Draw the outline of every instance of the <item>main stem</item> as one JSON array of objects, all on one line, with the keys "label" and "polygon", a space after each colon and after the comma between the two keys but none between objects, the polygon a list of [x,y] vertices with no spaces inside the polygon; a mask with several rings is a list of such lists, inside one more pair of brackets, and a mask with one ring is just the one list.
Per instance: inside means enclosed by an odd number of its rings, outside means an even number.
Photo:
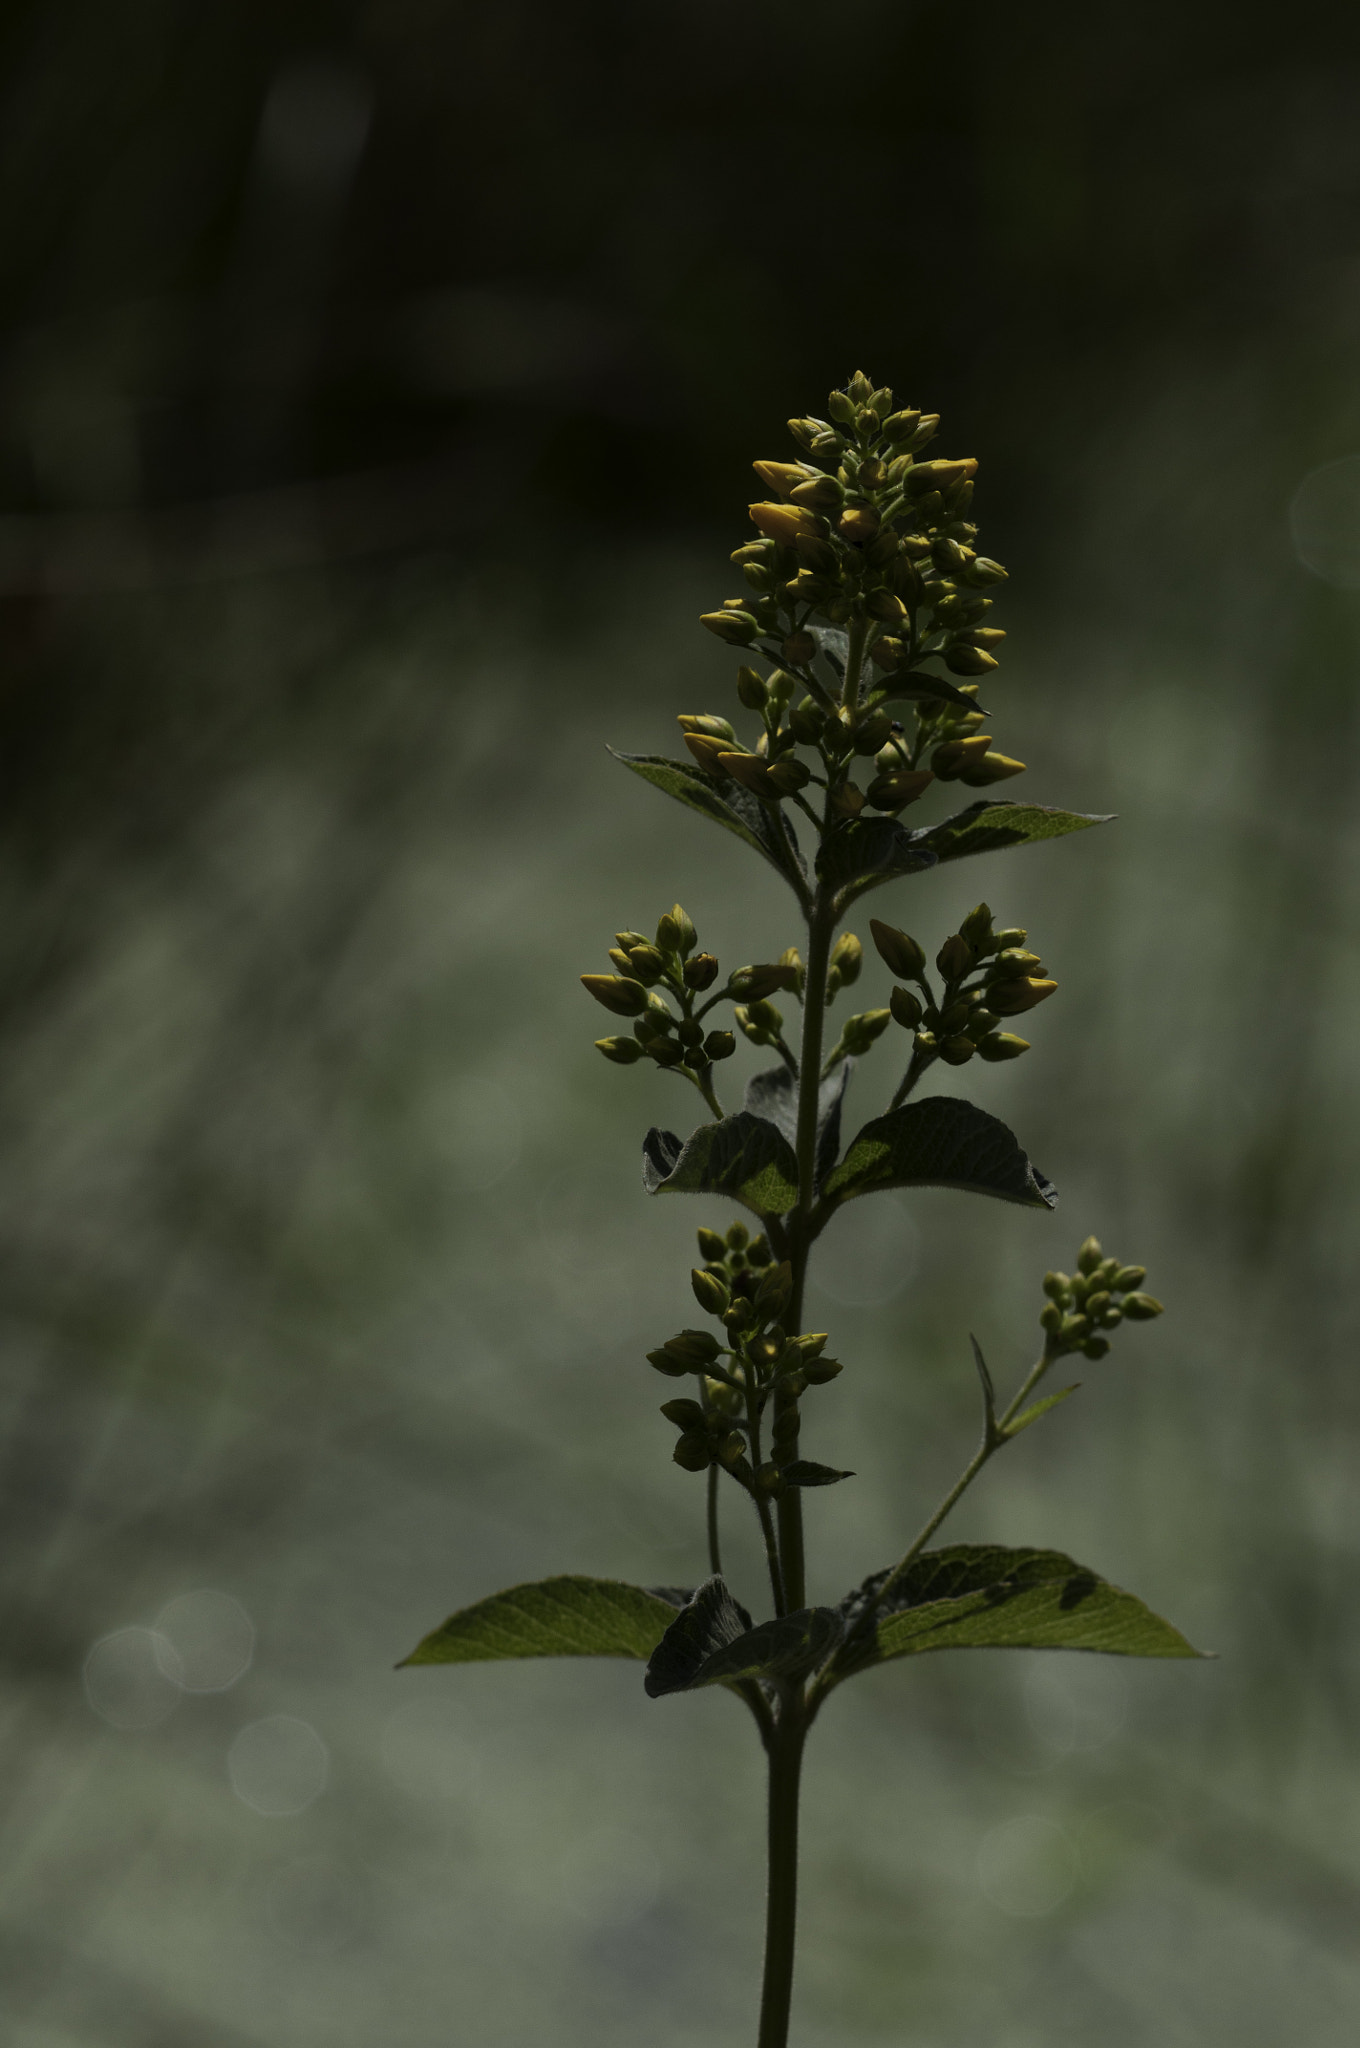
[{"label": "main stem", "polygon": [[768,1859],[767,1929],[758,2048],[786,2048],[791,2006],[796,1929],[799,1801],[801,1762],[807,1726],[801,1685],[790,1689],[781,1703],[769,1747]]}]

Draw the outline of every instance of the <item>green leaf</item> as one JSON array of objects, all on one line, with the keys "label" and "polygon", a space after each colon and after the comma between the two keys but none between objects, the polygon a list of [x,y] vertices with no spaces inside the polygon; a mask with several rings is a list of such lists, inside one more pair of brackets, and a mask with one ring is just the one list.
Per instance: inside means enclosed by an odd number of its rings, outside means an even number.
[{"label": "green leaf", "polygon": [[647,1660],[675,1619],[676,1608],[687,1596],[676,1589],[645,1590],[622,1582],[578,1576],[560,1576],[511,1588],[457,1612],[419,1643],[402,1665],[444,1664],[554,1656],[615,1656]]},{"label": "green leaf", "polygon": [[[796,1153],[799,1080],[783,1065],[754,1075],[747,1083],[743,1109],[776,1126]],[[834,1166],[840,1150],[840,1117],[844,1093],[855,1064],[853,1058],[846,1058],[832,1073],[821,1080],[819,1094],[816,1174],[819,1182]]]},{"label": "green leaf", "polygon": [[947,678],[919,670],[893,673],[877,682],[870,694],[874,702],[883,701],[932,699],[949,702],[969,713],[985,708]]},{"label": "green leaf", "polygon": [[826,1180],[823,1203],[828,1206],[881,1189],[920,1186],[938,1186],[988,1194],[1025,1206],[1055,1208],[1058,1195],[1050,1182],[1033,1167],[1006,1124],[961,1098],[931,1097],[897,1108],[865,1125],[852,1142],[844,1160]]},{"label": "green leaf", "polygon": [[836,906],[840,914],[861,894],[892,879],[935,866],[938,855],[893,818],[860,818],[839,823],[827,834],[815,859],[818,877],[837,893]]},{"label": "green leaf", "polygon": [[911,1565],[859,1644],[853,1639],[857,1618],[887,1574],[876,1573],[841,1604],[848,1637],[841,1676],[903,1656],[950,1648],[1050,1648],[1132,1656],[1189,1658],[1201,1656],[1175,1628],[1135,1598],[1059,1552],[1044,1550],[962,1545],[923,1554]]},{"label": "green leaf", "polygon": [[1004,1433],[1008,1439],[1017,1435],[1079,1390],[1080,1383],[1075,1383],[1032,1404],[1013,1420]]},{"label": "green leaf", "polygon": [[701,771],[697,765],[658,756],[629,754],[610,748],[612,756],[668,795],[740,837],[774,866],[802,898],[806,897],[806,865],[781,808],[767,805],[731,779],[721,781]]},{"label": "green leaf", "polygon": [[916,831],[911,837],[918,849],[932,852],[940,862],[1066,835],[1112,819],[1110,815],[1085,814],[1005,800],[981,799],[942,823]]},{"label": "green leaf", "polygon": [[781,1468],[781,1476],[785,1483],[798,1487],[818,1487],[830,1485],[856,1475],[851,1471],[840,1470],[810,1461],[797,1460]]},{"label": "green leaf", "polygon": [[837,1609],[821,1608],[804,1610],[752,1627],[750,1616],[731,1595],[723,1579],[715,1576],[698,1589],[691,1603],[674,1620],[654,1652],[645,1677],[645,1689],[652,1698],[722,1683],[733,1685],[753,1679],[795,1676],[819,1663],[841,1639],[843,1624]]},{"label": "green leaf", "polygon": [[798,1199],[798,1170],[794,1151],[776,1125],[744,1110],[717,1123],[701,1126],[686,1140],[655,1127],[645,1136],[643,1152],[643,1184],[646,1192],[718,1193],[727,1195],[762,1216],[783,1216],[796,1206]]}]

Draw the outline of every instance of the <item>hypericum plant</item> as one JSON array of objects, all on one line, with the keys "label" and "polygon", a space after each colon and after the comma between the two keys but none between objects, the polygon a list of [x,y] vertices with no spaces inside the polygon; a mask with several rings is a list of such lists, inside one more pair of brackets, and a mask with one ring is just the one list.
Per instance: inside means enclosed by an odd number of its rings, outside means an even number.
[{"label": "hypericum plant", "polygon": [[[831,1605],[806,1604],[802,1493],[853,1476],[802,1456],[803,1399],[841,1373],[824,1334],[804,1331],[803,1302],[810,1250],[839,1207],[885,1188],[948,1187],[1051,1210],[1057,1196],[1000,1120],[955,1095],[908,1099],[932,1065],[1013,1060],[1029,1047],[1005,1027],[1049,997],[1056,987],[1020,927],[999,928],[983,903],[937,949],[932,976],[923,944],[904,930],[871,918],[873,946],[896,981],[885,1004],[849,1015],[828,1048],[828,1010],[863,972],[863,946],[841,923],[867,891],[975,854],[1073,833],[1100,819],[984,796],[944,820],[912,831],[898,817],[941,782],[986,790],[1024,767],[994,749],[978,694],[994,680],[1003,633],[985,622],[1005,569],[976,552],[971,510],[976,461],[921,458],[939,425],[858,374],[829,398],[830,418],[789,422],[803,459],[753,465],[771,495],[748,509],[761,537],[734,552],[748,589],[702,623],[761,662],[738,669],[737,698],[755,723],[750,745],[722,715],[681,717],[689,760],[619,755],[640,776],[741,839],[787,882],[806,926],[802,946],[725,974],[678,904],[647,933],[618,931],[609,972],[581,977],[591,995],[633,1030],[596,1041],[608,1060],[662,1068],[697,1089],[712,1116],[686,1139],[654,1127],[643,1142],[644,1189],[728,1196],[755,1220],[697,1232],[702,1261],[690,1281],[707,1326],[680,1330],[647,1355],[651,1367],[691,1389],[663,1404],[679,1465],[707,1478],[708,1579],[693,1592],[566,1575],[511,1589],[452,1616],[405,1660],[417,1665],[565,1654],[645,1659],[649,1697],[723,1684],[751,1710],[769,1761],[767,1938],[758,2048],[785,2048],[794,1958],[799,1773],[806,1734],[834,1688],[886,1660],[953,1647],[1009,1646],[1170,1657],[1197,1655],[1173,1626],[1058,1551],[928,1543],[990,1458],[1077,1389],[1035,1395],[1060,1359],[1105,1357],[1116,1329],[1161,1314],[1142,1270],[1083,1242],[1074,1272],[1045,1275],[1041,1354],[1004,1408],[975,1338],[983,1426],[975,1454],[899,1558]],[[772,1618],[756,1623],[722,1577],[719,1528],[723,1477],[755,1510],[767,1559]],[[895,1035],[907,1033],[906,1065],[887,1102],[841,1152],[841,1106],[854,1062]],[[740,1032],[779,1062],[748,1081],[741,1110],[724,1111],[715,1074],[737,1043],[713,1013],[726,1003]],[[779,994],[801,1009],[795,1023],[771,1000]]]}]

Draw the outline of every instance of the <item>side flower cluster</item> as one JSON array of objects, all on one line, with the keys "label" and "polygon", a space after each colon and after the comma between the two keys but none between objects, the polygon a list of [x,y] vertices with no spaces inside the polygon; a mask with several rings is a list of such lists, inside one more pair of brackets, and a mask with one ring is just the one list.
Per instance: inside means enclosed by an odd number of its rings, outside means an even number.
[{"label": "side flower cluster", "polygon": [[1081,1246],[1075,1276],[1051,1270],[1042,1283],[1047,1300],[1038,1320],[1046,1334],[1046,1353],[1051,1357],[1078,1352],[1093,1360],[1103,1357],[1110,1351],[1109,1335],[1124,1322],[1150,1321],[1164,1312],[1162,1302],[1141,1290],[1147,1272],[1143,1266],[1124,1264],[1114,1257],[1106,1257],[1098,1240],[1090,1235]]}]

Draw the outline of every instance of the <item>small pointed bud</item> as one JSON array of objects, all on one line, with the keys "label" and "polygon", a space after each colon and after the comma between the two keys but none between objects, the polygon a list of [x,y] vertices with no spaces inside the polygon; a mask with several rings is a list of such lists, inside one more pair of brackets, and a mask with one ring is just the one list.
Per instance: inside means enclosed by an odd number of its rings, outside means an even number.
[{"label": "small pointed bud", "polygon": [[617,972],[626,977],[631,978],[633,972],[628,952],[617,946],[609,950],[608,957]]},{"label": "small pointed bud", "polygon": [[905,649],[901,639],[892,635],[886,635],[876,640],[870,650],[870,658],[879,667],[888,672],[896,670],[900,665]]},{"label": "small pointed bud", "polygon": [[1055,980],[1024,977],[1019,979],[1000,982],[990,987],[987,999],[989,1008],[1000,1017],[1014,1017],[1031,1009],[1052,995],[1058,986]]},{"label": "small pointed bud", "polygon": [[703,1044],[703,1050],[709,1062],[717,1062],[733,1056],[735,1049],[735,1037],[732,1032],[724,1030],[716,1030],[709,1033]]},{"label": "small pointed bud", "polygon": [[859,978],[863,961],[863,947],[858,937],[851,933],[843,933],[832,949],[830,965],[839,972],[841,986],[850,986]]},{"label": "small pointed bud", "polygon": [[1107,1355],[1110,1349],[1109,1339],[1099,1336],[1092,1336],[1081,1346],[1084,1356],[1095,1361]]},{"label": "small pointed bud", "polygon": [[593,1042],[606,1058],[621,1065],[632,1065],[643,1057],[643,1047],[634,1039],[623,1037],[607,1037]]},{"label": "small pointed bud", "polygon": [[677,1043],[664,1038],[656,1038],[647,1043],[644,1048],[646,1055],[662,1068],[669,1068],[679,1065],[685,1057],[684,1049]]},{"label": "small pointed bud", "polygon": [[940,415],[924,415],[907,444],[908,451],[915,453],[928,444],[938,431],[940,423]]},{"label": "small pointed bud", "polygon": [[702,770],[719,779],[728,779],[726,770],[721,764],[723,756],[729,751],[730,743],[720,739],[686,732],[684,736],[686,747]]},{"label": "small pointed bud", "polygon": [[1094,1321],[1100,1319],[1111,1306],[1111,1298],[1107,1289],[1097,1288],[1088,1295],[1084,1304],[1084,1312]]},{"label": "small pointed bud", "polygon": [[706,1419],[704,1410],[699,1402],[687,1397],[679,1397],[661,1405],[660,1412],[665,1418],[683,1430],[703,1429]]},{"label": "small pointed bud", "polygon": [[805,507],[773,502],[759,502],[748,505],[748,516],[761,532],[781,545],[792,546],[798,534],[819,535],[818,515]]},{"label": "small pointed bud", "polygon": [[1139,1321],[1152,1319],[1164,1312],[1164,1305],[1154,1297],[1142,1292],[1135,1292],[1126,1296],[1122,1304],[1123,1314],[1129,1320]]},{"label": "small pointed bud", "polygon": [[742,546],[731,552],[729,558],[733,563],[744,567],[748,563],[767,562],[772,559],[774,552],[773,544],[765,540],[760,540]]},{"label": "small pointed bud", "polygon": [[914,1032],[920,1024],[922,1016],[922,1007],[917,997],[905,988],[898,986],[892,990],[889,1007],[894,1020],[905,1029]]},{"label": "small pointed bud", "polygon": [[684,1469],[695,1473],[705,1471],[713,1461],[713,1447],[706,1430],[685,1431],[678,1439],[672,1453],[675,1462]]},{"label": "small pointed bud", "polygon": [[738,671],[737,692],[739,699],[745,708],[755,711],[763,711],[768,701],[768,689],[765,681],[756,670],[743,665]]},{"label": "small pointed bud", "polygon": [[708,1313],[720,1316],[727,1310],[730,1298],[729,1290],[722,1280],[705,1269],[692,1269],[691,1282],[693,1293],[700,1306]]},{"label": "small pointed bud", "polygon": [[989,751],[981,760],[967,765],[960,771],[958,778],[966,787],[984,788],[1024,772],[1027,764],[995,751]]},{"label": "small pointed bud", "polygon": [[738,1430],[731,1430],[718,1441],[716,1448],[717,1461],[729,1470],[744,1456],[747,1447],[745,1437]]},{"label": "small pointed bud", "polygon": [[677,904],[659,920],[657,934],[657,945],[666,951],[677,951],[683,955],[691,953],[697,941],[696,927],[681,905]]},{"label": "small pointed bud", "polygon": [[689,1048],[699,1047],[704,1039],[704,1025],[696,1018],[685,1018],[680,1021],[676,1028],[676,1034],[682,1044]]},{"label": "small pointed bud", "polygon": [[828,408],[833,420],[843,425],[849,425],[853,423],[857,406],[844,392],[837,390],[829,394]]},{"label": "small pointed bud", "polygon": [[716,1361],[721,1347],[712,1333],[706,1330],[684,1329],[668,1340],[662,1348],[671,1356],[685,1363],[688,1370],[698,1370],[711,1365]]},{"label": "small pointed bud", "polygon": [[945,665],[954,674],[970,677],[980,676],[997,668],[999,664],[995,657],[981,649],[962,644],[955,644],[947,649],[944,654]]},{"label": "small pointed bud", "polygon": [[932,770],[913,770],[904,768],[880,774],[871,782],[866,793],[866,800],[874,808],[894,815],[920,799],[936,778]]},{"label": "small pointed bud", "polygon": [[616,946],[626,951],[633,946],[647,943],[646,934],[631,930],[623,930],[615,933],[614,937]]},{"label": "small pointed bud", "polygon": [[1044,1293],[1052,1299],[1060,1303],[1066,1301],[1071,1289],[1071,1278],[1060,1271],[1050,1271],[1045,1274],[1042,1284]]},{"label": "small pointed bud", "polygon": [[794,488],[807,480],[808,471],[803,465],[760,460],[753,463],[752,467],[764,485],[783,499],[788,499]]},{"label": "small pointed bud", "polygon": [[835,477],[824,474],[815,477],[804,478],[789,494],[793,503],[825,514],[835,511],[840,505],[844,497],[844,488]]},{"label": "small pointed bud", "polygon": [[1065,1316],[1061,1325],[1059,1334],[1064,1344],[1072,1347],[1084,1342],[1090,1334],[1090,1324],[1083,1314],[1078,1313]]},{"label": "small pointed bud", "polygon": [[1004,928],[993,933],[993,948],[999,952],[1023,947],[1027,936],[1027,930],[1023,928]]},{"label": "small pointed bud", "polygon": [[914,464],[904,479],[907,494],[913,498],[919,498],[933,491],[942,490],[962,480],[976,470],[977,465],[974,459],[958,460],[933,459]]},{"label": "small pointed bud", "polygon": [[864,791],[852,780],[846,779],[837,784],[830,792],[830,804],[839,815],[849,818],[858,817],[864,806],[866,800]]},{"label": "small pointed bud", "polygon": [[942,1038],[939,1049],[940,1057],[951,1065],[958,1066],[964,1064],[972,1058],[977,1049],[974,1041],[966,1036],[956,1035]]},{"label": "small pointed bud", "polygon": [[734,1297],[722,1318],[725,1326],[731,1334],[736,1335],[756,1318],[754,1308],[750,1299],[744,1295],[739,1294]]},{"label": "small pointed bud", "polygon": [[716,714],[677,714],[677,722],[685,733],[691,733],[724,740],[730,745],[736,745],[736,731],[728,720]]},{"label": "small pointed bud", "polygon": [[739,1221],[735,1221],[726,1231],[724,1241],[725,1247],[734,1251],[744,1251],[750,1240],[749,1228]]},{"label": "small pointed bud", "polygon": [[768,770],[768,786],[780,795],[792,795],[802,790],[811,781],[811,772],[803,762],[792,757],[775,762]]},{"label": "small pointed bud", "polygon": [[726,1242],[722,1234],[706,1226],[700,1226],[697,1232],[697,1240],[700,1251],[706,1260],[720,1262],[726,1258]]},{"label": "small pointed bud", "polygon": [[735,610],[700,615],[700,621],[706,628],[731,645],[748,645],[754,638],[757,631],[757,621],[749,612]]},{"label": "small pointed bud", "polygon": [[802,1370],[810,1385],[820,1385],[827,1384],[843,1370],[842,1362],[834,1358],[819,1356],[807,1361]]},{"label": "small pointed bud", "polygon": [[632,976],[648,988],[660,980],[666,969],[666,963],[662,953],[655,946],[643,945],[632,949],[627,956]]},{"label": "small pointed bud", "polygon": [[1042,1310],[1039,1319],[1041,1327],[1049,1334],[1055,1335],[1059,1332],[1063,1319],[1063,1311],[1057,1302],[1049,1301]]},{"label": "small pointed bud", "polygon": [[880,515],[873,507],[865,505],[847,507],[837,522],[837,529],[843,538],[855,545],[863,545],[872,540],[879,530]]},{"label": "small pointed bud", "polygon": [[728,988],[730,993],[740,997],[749,1003],[758,1003],[779,990],[793,990],[796,986],[797,970],[791,966],[782,964],[760,964],[741,967],[729,978]]},{"label": "small pointed bud", "polygon": [[920,981],[925,969],[926,957],[919,943],[907,933],[876,919],[871,919],[870,924],[872,938],[879,955],[894,975],[905,981]]},{"label": "small pointed bud", "polygon": [[962,921],[959,928],[960,936],[965,939],[976,955],[981,955],[991,950],[993,942],[993,922],[990,910],[986,903],[980,903]]},{"label": "small pointed bud", "polygon": [[783,1483],[777,1466],[771,1461],[766,1461],[759,1467],[754,1475],[754,1483],[757,1490],[764,1495],[772,1496],[781,1491]]},{"label": "small pointed bud", "polygon": [[862,370],[857,370],[850,379],[846,387],[846,395],[855,408],[861,408],[873,397],[874,389],[871,381]]},{"label": "small pointed bud", "polygon": [[767,1268],[762,1276],[756,1295],[756,1308],[766,1320],[779,1318],[790,1299],[792,1291],[792,1268],[787,1260]]},{"label": "small pointed bud", "polygon": [[1119,1304],[1112,1303],[1102,1313],[1100,1317],[1100,1326],[1105,1329],[1114,1329],[1123,1321],[1123,1310]]},{"label": "small pointed bud", "polygon": [[815,744],[826,727],[826,713],[809,697],[792,710],[789,717],[789,726],[796,740],[803,744]]},{"label": "small pointed bud", "polygon": [[973,627],[959,635],[959,644],[965,644],[990,651],[1000,646],[1007,636],[1005,629],[990,627]]},{"label": "small pointed bud", "polygon": [[955,934],[947,938],[937,954],[936,964],[939,972],[949,981],[960,980],[972,967],[972,950],[965,939]]},{"label": "small pointed bud", "polygon": [[1101,1246],[1096,1236],[1090,1235],[1081,1245],[1078,1255],[1078,1270],[1084,1276],[1091,1275],[1101,1263],[1103,1255]]},{"label": "small pointed bud", "polygon": [[976,588],[984,588],[1007,580],[1008,573],[1001,564],[989,558],[979,556],[969,566],[965,573],[964,581]]},{"label": "small pointed bud", "polygon": [[681,1377],[686,1376],[697,1368],[665,1347],[661,1347],[646,1354],[647,1362],[664,1375],[672,1377]]},{"label": "small pointed bud", "polygon": [[992,1032],[977,1041],[978,1054],[987,1062],[998,1063],[1017,1058],[1031,1048],[1031,1043],[1014,1034],[997,1032]]},{"label": "small pointed bud", "polygon": [[1126,1293],[1139,1289],[1146,1276],[1146,1268],[1135,1264],[1118,1268],[1111,1282],[1112,1291]]},{"label": "small pointed bud", "polygon": [[890,444],[898,446],[910,439],[920,424],[922,414],[916,408],[894,412],[883,421],[883,434]]},{"label": "small pointed bud", "polygon": [[887,1008],[880,1008],[847,1017],[842,1030],[842,1041],[847,1052],[853,1056],[861,1057],[882,1034],[891,1020],[891,1011]]},{"label": "small pointed bud", "polygon": [[810,449],[817,439],[825,436],[830,430],[827,422],[813,417],[790,419],[787,423],[790,434],[801,446]]},{"label": "small pointed bud", "polygon": [[859,719],[854,728],[852,737],[855,754],[867,757],[877,754],[891,735],[893,722],[887,711],[879,710]]},{"label": "small pointed bud", "polygon": [[[993,986],[999,981],[1022,978],[1042,969],[1041,956],[1019,945],[1006,947],[998,952],[987,970],[987,982]],[[1007,938],[1012,934],[1001,934]]]},{"label": "small pointed bud", "polygon": [[710,953],[700,952],[687,959],[684,964],[682,978],[687,989],[699,992],[707,990],[717,978],[720,970],[717,958]]},{"label": "small pointed bud", "polygon": [[632,979],[616,975],[586,975],[580,977],[582,984],[595,1000],[617,1016],[638,1016],[648,1008],[647,992],[639,983]]}]

